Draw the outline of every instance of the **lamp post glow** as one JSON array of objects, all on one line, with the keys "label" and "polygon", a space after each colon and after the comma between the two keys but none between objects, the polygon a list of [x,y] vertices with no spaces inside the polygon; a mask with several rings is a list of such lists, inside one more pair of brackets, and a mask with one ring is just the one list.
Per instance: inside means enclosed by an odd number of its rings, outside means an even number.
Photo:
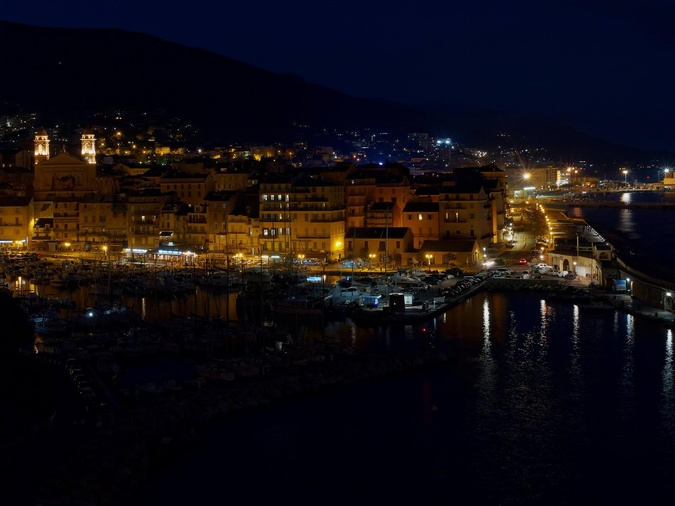
[{"label": "lamp post glow", "polygon": [[426,254],[425,257],[427,258],[429,271],[431,271],[431,260],[433,257],[433,255],[431,254]]},{"label": "lamp post glow", "polygon": [[628,171],[627,169],[623,169],[622,171],[624,175],[624,182],[627,183],[627,177]]}]

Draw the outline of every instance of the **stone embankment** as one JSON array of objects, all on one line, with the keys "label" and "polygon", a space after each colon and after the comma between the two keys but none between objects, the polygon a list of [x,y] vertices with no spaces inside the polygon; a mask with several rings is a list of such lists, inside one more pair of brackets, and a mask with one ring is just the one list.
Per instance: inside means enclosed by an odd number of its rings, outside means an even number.
[{"label": "stone embankment", "polygon": [[128,504],[156,470],[168,461],[200,444],[199,434],[206,424],[243,411],[263,407],[286,399],[319,393],[331,388],[395,374],[443,365],[449,362],[448,357],[440,353],[429,353],[416,356],[390,356],[341,353],[315,356],[314,360],[281,369],[273,369],[264,376],[234,381],[208,381],[179,389],[164,390],[161,394],[148,394],[129,400],[130,408],[123,413],[114,414],[114,419],[97,421],[98,427],[82,428],[89,433],[79,438],[60,466],[40,484],[40,505],[70,504],[75,505],[105,505]]}]

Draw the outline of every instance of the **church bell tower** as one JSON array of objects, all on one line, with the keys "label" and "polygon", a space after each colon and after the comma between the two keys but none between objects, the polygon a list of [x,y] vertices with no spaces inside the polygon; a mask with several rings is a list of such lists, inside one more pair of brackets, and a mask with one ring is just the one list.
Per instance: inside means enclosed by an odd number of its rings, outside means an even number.
[{"label": "church bell tower", "polygon": [[48,160],[50,156],[49,145],[49,139],[46,130],[42,129],[36,135],[34,141],[34,159],[36,165],[44,161]]},{"label": "church bell tower", "polygon": [[95,144],[96,140],[94,134],[86,129],[82,134],[81,141],[81,153],[82,159],[86,162],[90,164],[96,164],[96,151]]}]

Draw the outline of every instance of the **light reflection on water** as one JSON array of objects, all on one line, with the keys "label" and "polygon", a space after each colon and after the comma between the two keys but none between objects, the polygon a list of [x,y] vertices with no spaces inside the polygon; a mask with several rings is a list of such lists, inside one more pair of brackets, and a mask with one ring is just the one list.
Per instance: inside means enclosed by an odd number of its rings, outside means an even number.
[{"label": "light reflection on water", "polygon": [[[439,348],[443,347],[458,360],[448,367],[386,378],[234,418],[213,431],[197,455],[178,464],[151,489],[156,502],[145,497],[142,505],[165,504],[167,500],[198,502],[222,491],[222,483],[214,477],[214,470],[222,474],[224,454],[234,465],[227,466],[228,494],[259,504],[273,504],[266,491],[274,490],[274,503],[304,504],[389,503],[447,504],[454,501],[460,504],[640,504],[647,495],[659,503],[672,498],[671,477],[675,473],[673,391],[673,333],[648,320],[641,320],[613,311],[588,314],[571,305],[544,302],[536,295],[517,293],[481,293],[426,327]],[[423,335],[422,327],[375,329],[356,328],[348,322],[332,324],[325,329],[328,339],[345,331],[350,342],[379,343],[382,349],[400,353],[403,344]],[[264,475],[268,487],[259,487],[260,474],[248,472],[252,466],[266,466],[275,471]],[[348,472],[337,463],[349,461]],[[310,474],[315,487],[306,486]]]},{"label": "light reflection on water", "polygon": [[480,368],[480,375],[478,383],[482,399],[486,397],[491,399],[493,393],[495,378],[495,363],[491,349],[491,329],[492,325],[490,315],[490,306],[486,298],[482,305],[482,331],[483,335],[482,346],[482,350],[479,358]]},{"label": "light reflection on water", "polygon": [[[194,293],[181,294],[171,298],[154,295],[140,296],[129,294],[123,294],[120,298],[120,302],[137,312],[142,320],[149,322],[158,321],[165,321],[173,317],[186,318],[195,316],[228,318],[232,322],[238,321],[236,309],[236,293],[227,293],[206,290],[198,287]],[[48,297],[73,301],[76,307],[68,313],[78,313],[98,302],[102,303],[108,301],[106,296],[92,294],[87,285],[71,289],[60,288],[50,285],[36,285],[28,282],[24,279],[20,278],[13,281],[12,289],[19,295],[34,294],[41,297]]]},{"label": "light reflection on water", "polygon": [[619,209],[619,217],[618,224],[616,228],[626,233],[632,239],[639,239],[640,237],[635,219],[635,215],[632,209]]},{"label": "light reflection on water", "polygon": [[673,333],[672,329],[668,329],[666,339],[666,346],[663,367],[661,376],[662,378],[662,389],[661,396],[664,404],[667,409],[663,409],[666,415],[673,412],[675,400],[673,396]]},{"label": "light reflection on water", "polygon": [[570,367],[570,383],[572,388],[581,394],[583,388],[582,363],[580,340],[581,327],[580,324],[580,311],[579,306],[575,304],[572,308],[572,318],[571,325],[572,329],[571,338]]}]

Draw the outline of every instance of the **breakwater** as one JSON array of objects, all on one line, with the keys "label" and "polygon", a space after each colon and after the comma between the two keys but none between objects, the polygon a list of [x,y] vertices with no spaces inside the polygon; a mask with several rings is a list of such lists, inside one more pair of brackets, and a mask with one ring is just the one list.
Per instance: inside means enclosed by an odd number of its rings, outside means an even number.
[{"label": "breakwater", "polygon": [[547,207],[559,207],[563,206],[568,207],[581,207],[604,208],[619,208],[628,209],[632,208],[641,209],[675,209],[675,201],[654,202],[644,201],[614,201],[604,200],[582,199],[553,199],[545,202]]}]

